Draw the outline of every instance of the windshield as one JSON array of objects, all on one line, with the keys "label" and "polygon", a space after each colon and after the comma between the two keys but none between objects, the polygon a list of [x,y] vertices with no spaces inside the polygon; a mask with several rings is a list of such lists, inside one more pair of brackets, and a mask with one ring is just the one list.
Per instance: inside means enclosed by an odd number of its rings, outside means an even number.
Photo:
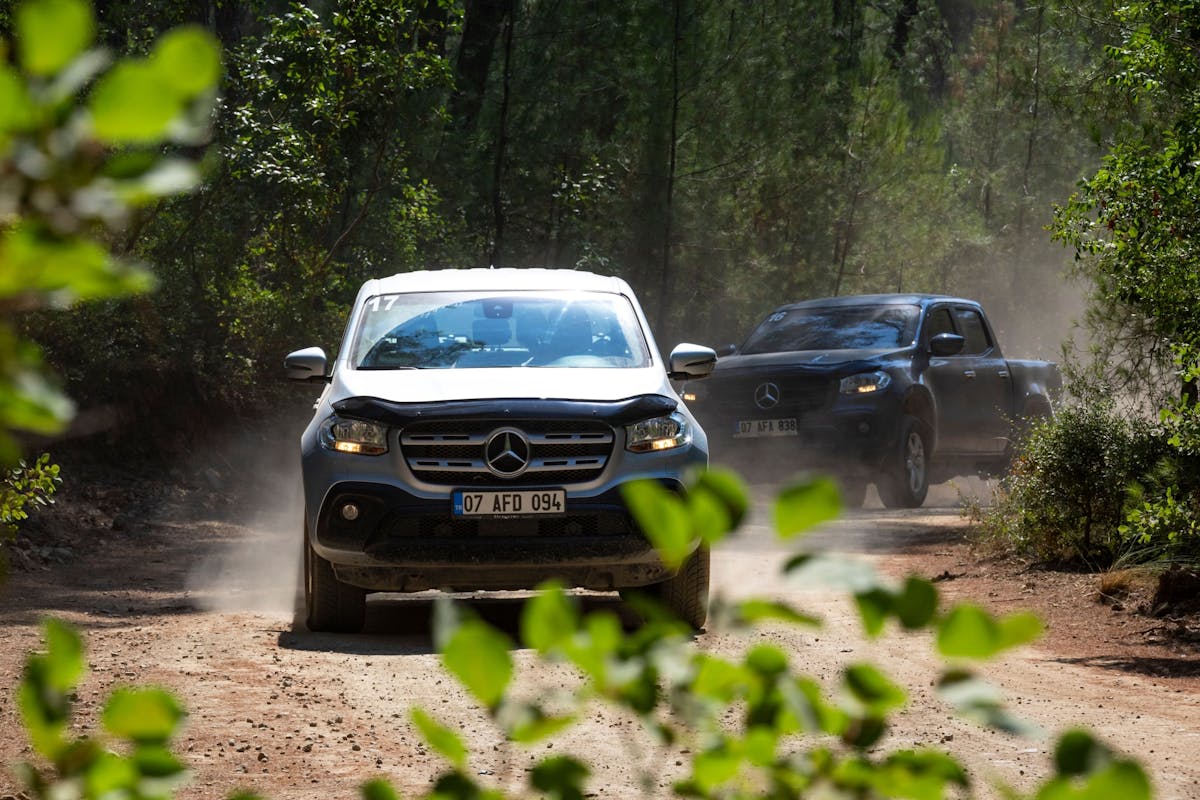
[{"label": "windshield", "polygon": [[484,292],[455,291],[377,295],[368,299],[354,336],[353,367],[360,369],[426,369],[511,367],[589,367],[614,368],[644,367],[649,363],[648,349],[632,304],[623,295],[598,292]]},{"label": "windshield", "polygon": [[740,352],[748,354],[814,350],[887,349],[909,346],[914,342],[920,308],[914,305],[877,305],[798,308],[773,313],[751,334]]}]

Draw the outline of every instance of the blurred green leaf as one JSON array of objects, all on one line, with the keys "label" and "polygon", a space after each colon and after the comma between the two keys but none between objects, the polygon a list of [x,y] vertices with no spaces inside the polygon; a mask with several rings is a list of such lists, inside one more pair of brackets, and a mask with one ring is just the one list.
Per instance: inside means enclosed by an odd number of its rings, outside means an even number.
[{"label": "blurred green leaf", "polygon": [[1055,767],[1060,774],[1070,776],[1082,776],[1112,761],[1110,751],[1098,742],[1090,732],[1079,729],[1063,732],[1056,745],[1054,753]]},{"label": "blurred green leaf", "polygon": [[776,497],[774,509],[774,520],[776,529],[780,537],[790,538],[837,517],[841,510],[840,494],[836,483],[827,478],[819,478],[787,487]]},{"label": "blurred green leaf", "polygon": [[143,776],[156,779],[181,779],[187,775],[187,770],[184,764],[168,749],[161,745],[141,745],[136,748],[131,757],[132,761]]},{"label": "blurred green leaf", "polygon": [[102,141],[112,144],[146,144],[158,142],[164,138],[171,122],[183,110],[180,101],[159,73],[149,62],[128,60],[118,63],[98,81],[90,96],[88,103],[95,135]]},{"label": "blurred green leaf", "polygon": [[366,782],[362,786],[360,792],[363,800],[399,800],[399,796],[389,782],[381,778],[377,778]]},{"label": "blurred green leaf", "polygon": [[785,673],[789,667],[787,657],[783,650],[775,645],[760,644],[752,647],[745,657],[745,664],[748,669],[761,676],[769,678]]},{"label": "blurred green leaf", "polygon": [[362,800],[400,800],[400,795],[396,794],[396,789],[392,787],[390,783],[381,777],[378,777],[363,784],[359,792],[362,796]]},{"label": "blurred green leaf", "polygon": [[534,766],[530,776],[530,784],[535,788],[553,800],[583,800],[583,783],[590,773],[588,767],[577,759],[567,756],[556,756],[544,760]]},{"label": "blurred green leaf", "polygon": [[855,594],[854,599],[866,633],[870,637],[878,636],[883,630],[888,614],[892,611],[893,595],[888,591],[882,588],[875,588],[868,591]]},{"label": "blurred green leaf", "polygon": [[[43,622],[43,635],[46,642],[46,652],[42,654],[31,654],[26,660],[24,672],[17,693],[18,706],[27,732],[36,751],[51,761],[59,759],[70,747],[65,737],[71,709],[70,696],[86,671],[82,641],[72,628],[51,617]],[[89,743],[79,747],[90,747]]]},{"label": "blurred green leaf", "polygon": [[945,656],[979,659],[989,658],[1004,650],[1034,640],[1041,632],[1041,622],[1034,616],[1027,613],[1017,613],[998,620],[978,606],[963,604],[953,608],[939,626],[937,645],[940,652]]},{"label": "blurred green leaf", "polygon": [[32,125],[34,120],[34,107],[25,82],[15,70],[7,64],[0,62],[0,133],[12,132],[25,129]]},{"label": "blurred green leaf", "polygon": [[760,599],[751,599],[738,602],[734,608],[735,617],[740,622],[747,624],[752,624],[763,621],[774,620],[805,626],[819,627],[821,623],[819,619],[796,610],[783,602]]},{"label": "blurred green leaf", "polygon": [[[152,276],[147,272],[114,260],[103,246],[94,240],[79,236],[59,236],[40,224],[24,223],[0,233],[0,297],[22,296],[32,292],[45,293],[49,304],[64,307],[80,300],[100,298],[146,290],[153,285]],[[46,264],[53,264],[55,269],[47,269]]]},{"label": "blurred green leaf", "polygon": [[1118,800],[1150,800],[1152,793],[1150,783],[1141,767],[1135,763],[1127,761],[1119,761],[1107,765],[1082,777],[1059,777],[1049,782],[1038,791],[1036,800]]},{"label": "blurred green leaf", "polygon": [[944,656],[980,659],[988,658],[998,652],[1000,647],[1000,633],[999,626],[989,614],[977,606],[964,604],[954,607],[938,627],[937,647]]},{"label": "blurred green leaf", "polygon": [[791,584],[803,587],[816,587],[842,590],[853,593],[862,593],[883,587],[883,583],[878,573],[871,564],[861,560],[835,554],[802,554],[789,560],[785,567]]},{"label": "blurred green leaf", "polygon": [[154,688],[124,688],[114,691],[107,701],[102,716],[103,725],[111,734],[140,743],[159,744],[166,742],[175,732],[185,713],[177,699],[167,691]]},{"label": "blurred green leaf", "polygon": [[667,566],[675,569],[679,568],[692,551],[696,539],[693,535],[690,516],[683,500],[677,495],[653,481],[643,480],[622,485],[622,495],[639,528],[644,532]]},{"label": "blurred green leaf", "polygon": [[731,663],[723,659],[698,653],[699,667],[690,686],[692,692],[700,697],[709,698],[726,703],[730,702],[740,693],[747,683],[748,677],[747,671],[743,667]]},{"label": "blurred green leaf", "polygon": [[465,621],[454,631],[442,652],[442,663],[464,686],[467,690],[489,709],[494,709],[502,698],[513,675],[513,665],[510,649],[512,645],[506,636],[480,620],[471,619]]},{"label": "blurred green leaf", "polygon": [[882,793],[914,800],[942,800],[946,795],[946,784],[969,787],[970,782],[966,773],[959,763],[946,754],[931,750],[901,751],[891,754],[876,772],[875,783]]},{"label": "blurred green leaf", "polygon": [[514,741],[523,744],[532,744],[550,737],[571,726],[576,721],[576,717],[572,715],[555,716],[546,714],[539,705],[523,705],[511,720],[505,721],[509,737]]},{"label": "blurred green leaf", "polygon": [[47,646],[45,657],[47,666],[46,676],[48,685],[55,690],[65,693],[73,691],[86,672],[83,641],[76,631],[65,623],[50,617],[42,624]]},{"label": "blurred green leaf", "polygon": [[855,664],[847,667],[844,672],[844,683],[848,691],[863,707],[867,713],[876,716],[881,716],[903,706],[907,700],[907,695],[902,689],[893,683],[875,667],[869,664]]},{"label": "blurred green leaf", "polygon": [[159,80],[175,94],[184,98],[190,98],[212,89],[221,77],[221,58],[220,47],[211,34],[201,27],[192,25],[174,28],[159,39],[149,60],[158,74]]},{"label": "blurred green leaf", "polygon": [[717,787],[729,781],[738,773],[742,760],[741,755],[731,750],[725,742],[716,747],[708,749],[696,755],[693,761],[692,780],[707,794]]},{"label": "blurred green leaf", "polygon": [[468,753],[466,746],[460,737],[454,732],[441,724],[419,707],[413,707],[410,712],[410,717],[420,732],[425,742],[436,752],[445,758],[458,769],[465,769]]},{"label": "blurred green leaf", "polygon": [[741,744],[741,748],[745,759],[758,766],[768,766],[775,761],[779,738],[777,731],[774,727],[758,725],[748,730]]},{"label": "blurred green leaf", "polygon": [[21,66],[30,74],[38,76],[52,75],[65,67],[91,44],[95,35],[95,22],[90,4],[81,0],[28,0],[16,6],[15,29]]},{"label": "blurred green leaf", "polygon": [[1036,615],[1026,612],[1019,612],[1000,618],[1000,645],[1002,649],[1011,649],[1034,641],[1041,637],[1043,625],[1040,619]]},{"label": "blurred green leaf", "polygon": [[524,644],[544,654],[553,650],[575,633],[579,625],[579,612],[575,601],[566,594],[560,582],[550,582],[540,586],[537,593],[523,605],[521,619],[521,636]]},{"label": "blurred green leaf", "polygon": [[928,581],[910,575],[906,580],[902,590],[893,599],[893,609],[903,627],[912,630],[920,629],[930,624],[937,612],[938,594],[936,587]]},{"label": "blurred green leaf", "polygon": [[88,797],[104,797],[110,794],[134,789],[140,777],[138,770],[131,761],[110,752],[103,752],[92,762],[87,771],[85,783]]},{"label": "blurred green leaf", "polygon": [[741,524],[749,510],[749,501],[744,484],[736,474],[729,470],[711,469],[700,474],[687,496],[687,503],[692,520],[699,537],[707,544],[715,544]]},{"label": "blurred green leaf", "polygon": [[139,206],[166,196],[184,193],[200,184],[201,175],[195,164],[184,159],[162,159],[155,164],[153,168],[132,179],[122,181],[116,184],[116,192],[122,201],[132,206]]}]

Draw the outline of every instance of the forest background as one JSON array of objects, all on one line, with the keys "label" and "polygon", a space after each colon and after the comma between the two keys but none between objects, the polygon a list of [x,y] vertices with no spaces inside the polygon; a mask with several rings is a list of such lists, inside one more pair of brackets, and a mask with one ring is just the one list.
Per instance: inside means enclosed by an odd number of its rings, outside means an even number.
[{"label": "forest background", "polygon": [[276,384],[282,354],[305,345],[336,346],[348,305],[363,279],[422,268],[500,265],[574,267],[623,276],[638,290],[664,347],[684,339],[715,345],[736,341],[779,302],[824,295],[892,291],[954,292],[984,300],[1009,354],[1054,356],[1085,291],[1065,286],[1073,255],[1045,230],[1080,179],[1094,172],[1113,143],[1144,128],[1133,93],[1110,80],[1119,67],[1105,52],[1128,34],[1106,2],[1050,2],[1035,7],[999,0],[774,1],[676,0],[585,1],[485,0],[292,5],[274,2],[99,2],[100,39],[116,52],[143,52],[158,32],[188,21],[210,28],[224,47],[226,76],[208,151],[203,188],[144,208],[111,244],[118,255],[151,264],[157,292],[28,316],[21,321],[82,406],[186,418],[196,407],[251,406]]}]

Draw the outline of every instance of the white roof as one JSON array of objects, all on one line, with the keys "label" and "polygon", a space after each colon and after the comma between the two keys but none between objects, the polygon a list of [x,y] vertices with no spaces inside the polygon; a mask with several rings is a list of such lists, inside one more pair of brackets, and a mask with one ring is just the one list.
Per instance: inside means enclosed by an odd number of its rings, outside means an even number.
[{"label": "white roof", "polygon": [[504,291],[547,290],[601,291],[632,295],[631,289],[625,281],[619,278],[570,269],[514,268],[472,268],[416,271],[368,281],[361,291],[367,295],[454,290]]}]

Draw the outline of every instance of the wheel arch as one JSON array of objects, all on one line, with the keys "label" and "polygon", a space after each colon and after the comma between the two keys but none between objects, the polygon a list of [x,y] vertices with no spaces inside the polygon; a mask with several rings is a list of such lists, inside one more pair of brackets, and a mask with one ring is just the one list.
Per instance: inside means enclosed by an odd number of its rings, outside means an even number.
[{"label": "wheel arch", "polygon": [[912,416],[918,420],[926,427],[931,447],[931,452],[936,451],[938,443],[938,434],[936,402],[930,393],[922,387],[914,386],[904,398],[901,409],[903,416]]}]

